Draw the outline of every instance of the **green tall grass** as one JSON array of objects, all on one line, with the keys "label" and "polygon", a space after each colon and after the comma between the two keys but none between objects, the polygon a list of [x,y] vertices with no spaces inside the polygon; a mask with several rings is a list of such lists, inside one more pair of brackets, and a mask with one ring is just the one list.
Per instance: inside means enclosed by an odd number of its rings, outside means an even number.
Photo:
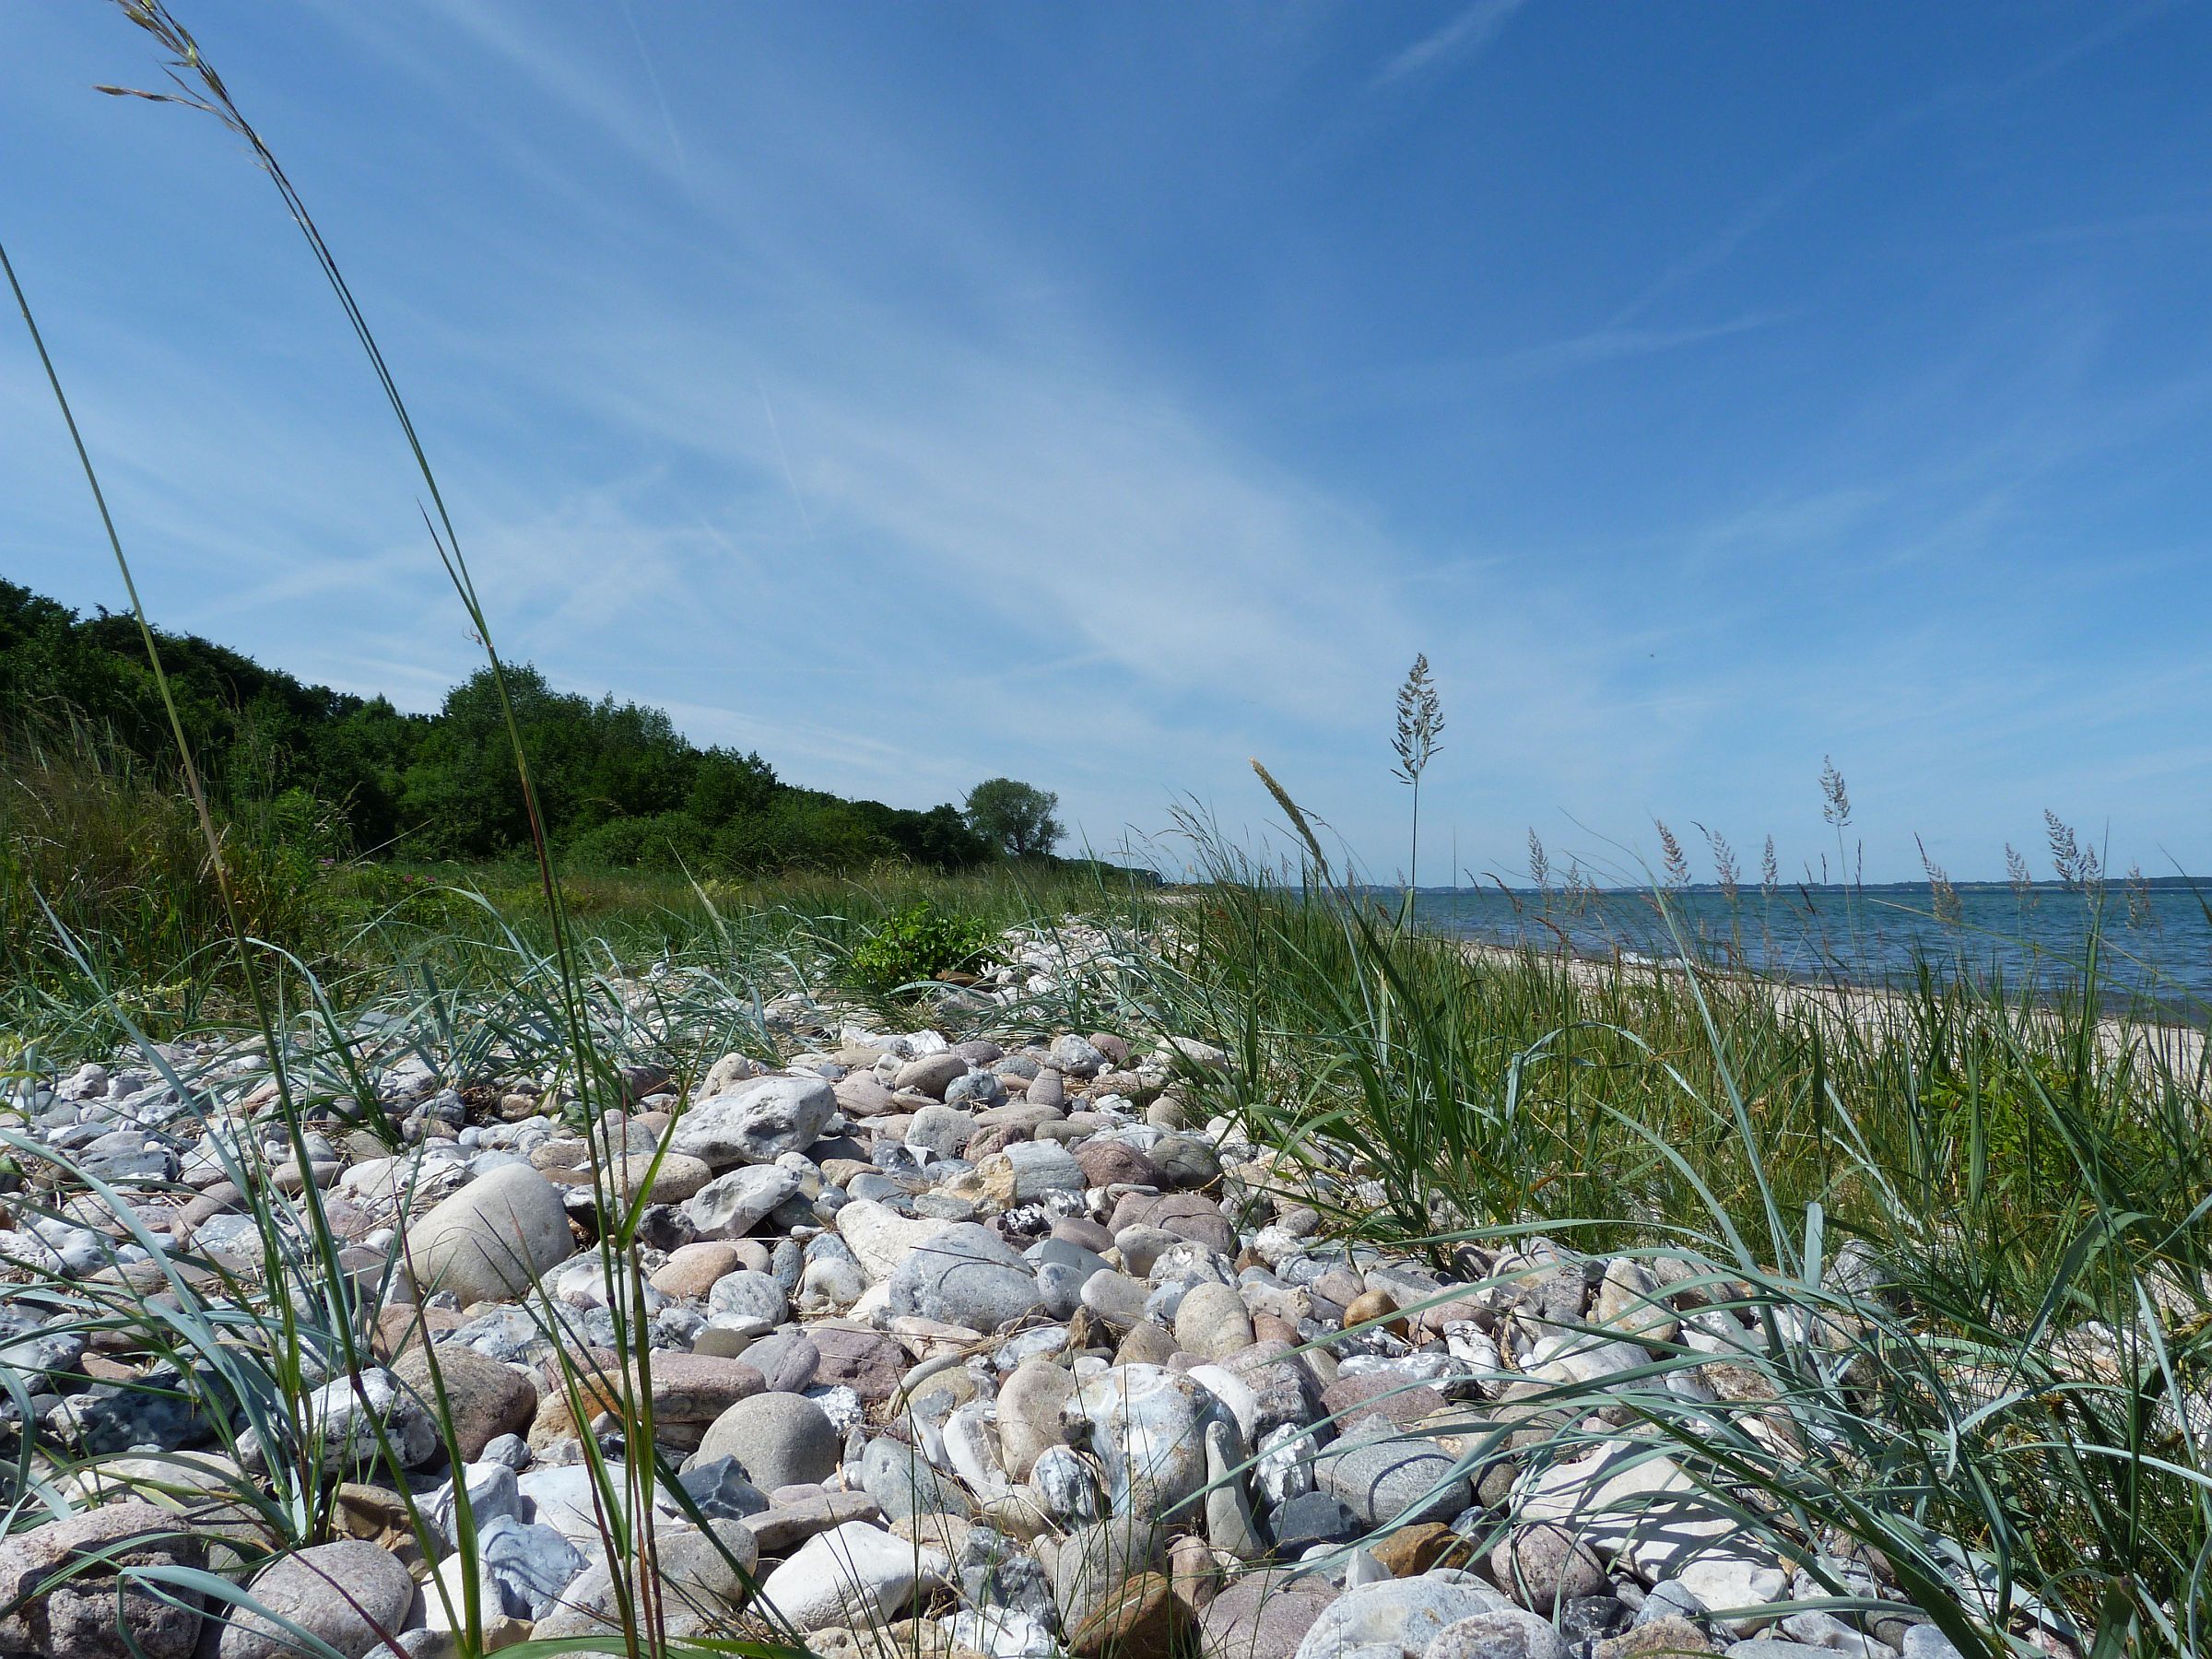
[{"label": "green tall grass", "polygon": [[[81,722],[61,721],[42,725],[20,724],[0,735],[0,978],[12,989],[67,997],[77,971],[58,946],[50,911],[111,984],[130,989],[148,1024],[162,1031],[212,1012],[209,1000],[241,992],[230,943],[230,913],[206,832],[181,778],[143,764]],[[318,901],[318,845],[313,825],[298,822],[271,801],[226,818],[220,829],[221,859],[240,919],[249,934],[311,956],[329,941],[328,917]]]}]

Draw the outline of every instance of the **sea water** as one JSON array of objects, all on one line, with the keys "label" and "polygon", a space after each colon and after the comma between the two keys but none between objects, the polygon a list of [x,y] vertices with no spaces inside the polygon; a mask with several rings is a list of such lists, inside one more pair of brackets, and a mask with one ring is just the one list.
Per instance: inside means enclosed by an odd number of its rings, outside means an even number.
[{"label": "sea water", "polygon": [[1909,982],[1924,968],[1940,977],[1967,975],[2051,997],[2078,989],[2094,934],[2098,976],[2105,994],[2145,997],[2181,1015],[2212,1010],[2212,889],[2165,882],[2133,889],[2115,880],[2090,893],[2051,885],[1959,884],[1953,910],[1926,884],[1746,886],[1733,895],[1706,885],[1658,892],[1646,888],[1609,888],[1567,896],[1559,891],[1423,888],[1415,896],[1416,921],[1428,928],[1492,943],[1564,947],[1580,955],[1677,963],[1686,956],[1709,964],[1791,978],[1888,985]]}]

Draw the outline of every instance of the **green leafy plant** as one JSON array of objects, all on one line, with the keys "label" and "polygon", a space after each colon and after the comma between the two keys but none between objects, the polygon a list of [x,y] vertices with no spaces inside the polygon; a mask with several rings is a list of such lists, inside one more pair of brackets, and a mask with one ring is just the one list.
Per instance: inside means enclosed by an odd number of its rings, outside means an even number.
[{"label": "green leafy plant", "polygon": [[939,911],[925,900],[888,914],[875,932],[849,953],[841,977],[852,987],[877,997],[890,996],[905,986],[971,966],[982,956],[992,940],[992,928],[979,917]]}]

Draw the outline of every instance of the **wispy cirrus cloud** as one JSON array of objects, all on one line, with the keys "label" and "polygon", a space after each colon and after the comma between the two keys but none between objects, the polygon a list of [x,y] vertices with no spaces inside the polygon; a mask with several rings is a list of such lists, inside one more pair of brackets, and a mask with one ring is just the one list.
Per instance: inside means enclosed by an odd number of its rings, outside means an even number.
[{"label": "wispy cirrus cloud", "polygon": [[1451,20],[1397,53],[1380,67],[1366,84],[1371,94],[1395,87],[1411,79],[1463,65],[1479,55],[1528,0],[1475,0]]},{"label": "wispy cirrus cloud", "polygon": [[1799,313],[1793,312],[1752,312],[1715,323],[1669,328],[1615,326],[1513,352],[1505,358],[1501,366],[1508,374],[1537,376],[1626,359],[1650,357],[1771,327]]}]

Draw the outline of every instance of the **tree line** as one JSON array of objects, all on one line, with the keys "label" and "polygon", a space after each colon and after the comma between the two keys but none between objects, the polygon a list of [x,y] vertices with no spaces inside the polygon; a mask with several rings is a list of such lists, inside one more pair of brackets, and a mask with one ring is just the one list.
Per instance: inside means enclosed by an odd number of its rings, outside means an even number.
[{"label": "tree line", "polygon": [[[550,839],[567,861],[582,867],[686,867],[697,873],[735,875],[790,868],[853,868],[889,859],[955,870],[1003,856],[1048,857],[1063,834],[1052,794],[1006,778],[980,783],[964,803],[918,810],[841,797],[783,782],[758,753],[693,745],[660,709],[556,690],[535,667],[512,665],[506,677]],[[234,810],[250,802],[328,841],[333,854],[491,861],[525,848],[530,841],[504,715],[488,667],[453,687],[436,713],[404,713],[383,697],[364,698],[310,684],[194,635],[158,633],[161,656],[188,739],[218,803]],[[173,768],[175,743],[133,618],[100,612],[86,618],[15,582],[0,580],[0,734],[12,745],[74,742],[144,768]]]}]

